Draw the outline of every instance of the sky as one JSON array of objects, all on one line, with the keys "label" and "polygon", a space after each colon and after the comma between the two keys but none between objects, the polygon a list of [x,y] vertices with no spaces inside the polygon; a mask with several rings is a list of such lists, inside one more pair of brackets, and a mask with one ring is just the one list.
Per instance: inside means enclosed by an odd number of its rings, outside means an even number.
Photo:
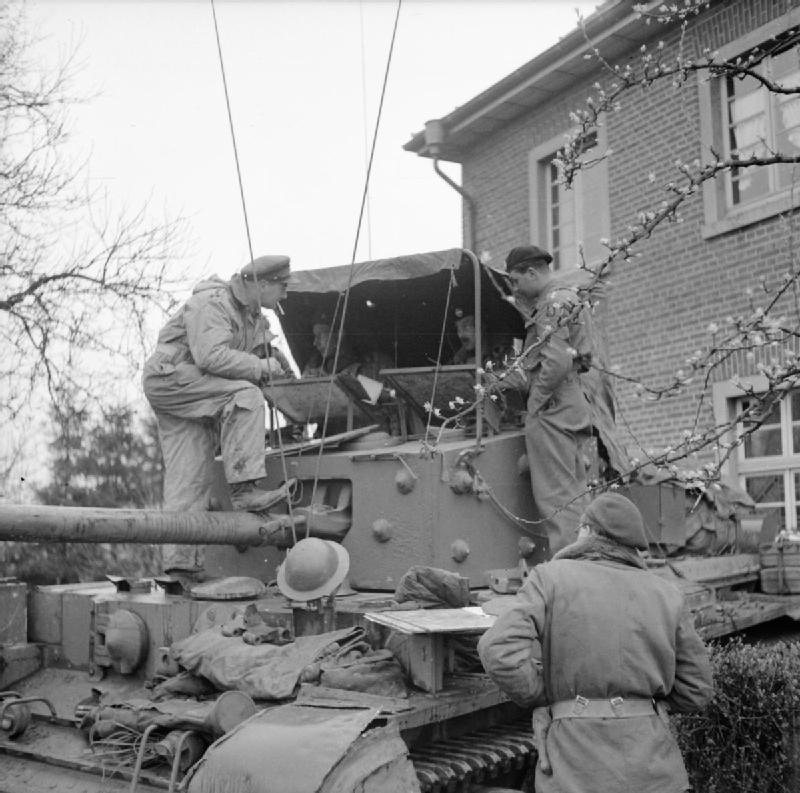
[{"label": "sky", "polygon": [[[185,266],[191,276],[228,275],[250,260],[210,0],[28,0],[29,17],[40,39],[40,57],[53,62],[77,49],[76,95],[90,97],[73,111],[72,147],[88,160],[91,183],[107,192],[109,204],[134,210],[147,201],[154,218],[184,217],[188,241]],[[393,0],[216,0],[215,5],[254,255],[285,252],[298,270],[349,263],[353,257],[360,202],[397,5]],[[541,52],[577,25],[576,8],[588,16],[596,4],[566,0],[403,0],[370,182],[368,206],[355,259],[361,260],[457,246],[461,243],[460,203],[457,194],[434,173],[431,161],[402,150],[402,145],[430,119],[442,117]],[[444,164],[450,175],[460,180],[459,166]]]}]

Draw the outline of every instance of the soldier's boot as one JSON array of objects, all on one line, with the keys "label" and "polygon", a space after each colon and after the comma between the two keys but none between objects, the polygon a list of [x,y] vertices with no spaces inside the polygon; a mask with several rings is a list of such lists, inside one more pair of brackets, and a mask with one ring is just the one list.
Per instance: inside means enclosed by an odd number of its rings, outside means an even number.
[{"label": "soldier's boot", "polygon": [[263,512],[285,500],[289,499],[297,484],[297,480],[292,478],[274,490],[265,490],[257,487],[253,481],[230,484],[231,492],[231,500],[233,508],[237,510],[256,512]]}]

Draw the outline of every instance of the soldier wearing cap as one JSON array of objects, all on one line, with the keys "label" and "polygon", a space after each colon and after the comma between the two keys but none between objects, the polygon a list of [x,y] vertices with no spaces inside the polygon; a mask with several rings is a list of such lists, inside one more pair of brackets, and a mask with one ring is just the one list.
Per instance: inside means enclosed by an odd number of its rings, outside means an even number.
[{"label": "soldier wearing cap", "polygon": [[[474,364],[476,360],[477,337],[475,316],[472,309],[466,310],[457,306],[454,310],[454,326],[460,345],[449,361],[452,365]],[[487,317],[481,315],[481,351],[482,365],[491,368],[497,368],[503,366],[508,358],[513,355],[513,340],[506,334],[489,334],[487,326]]]},{"label": "soldier wearing cap", "polygon": [[[450,362],[452,364],[466,364],[475,363],[476,349],[476,325],[474,313],[457,307],[454,311],[454,326],[460,345],[454,354]],[[484,327],[482,335],[482,351],[484,355],[488,352],[488,343]]]},{"label": "soldier wearing cap", "polygon": [[526,444],[533,497],[548,534],[551,552],[555,552],[575,540],[579,518],[588,500],[583,447],[591,435],[591,418],[579,376],[593,353],[588,313],[584,310],[576,317],[574,311],[580,303],[576,288],[561,285],[548,267],[552,259],[549,253],[535,246],[521,246],[511,250],[506,258],[507,278],[518,305],[526,316],[525,358],[520,372],[512,372],[501,381],[501,387],[527,391]]},{"label": "soldier wearing cap", "polygon": [[704,708],[714,692],[707,650],[696,632],[681,591],[670,582],[649,571],[637,551],[649,547],[641,514],[632,502],[618,493],[604,493],[588,505],[582,517],[578,540],[557,553],[552,561],[533,568],[521,590],[481,639],[477,647],[485,669],[503,691],[523,707],[534,706],[533,723],[538,758],[534,788],[540,793],[614,793],[624,790],[640,793],[676,793],[690,789],[678,746],[668,727],[668,712],[688,713]]},{"label": "soldier wearing cap", "polygon": [[[225,475],[230,486],[234,508],[255,511],[265,510],[287,496],[288,484],[271,492],[256,487],[255,481],[265,477],[265,401],[260,387],[272,377],[293,376],[287,359],[269,344],[274,338],[261,308],[274,309],[285,296],[290,273],[290,259],[285,256],[272,255],[256,258],[227,281],[214,277],[198,284],[185,304],[173,315],[159,333],[156,349],[144,365],[143,390],[156,415],[165,467],[164,508],[171,511],[208,510],[215,448],[219,437]],[[201,546],[166,546],[164,564],[165,571],[196,573],[203,569]]]}]

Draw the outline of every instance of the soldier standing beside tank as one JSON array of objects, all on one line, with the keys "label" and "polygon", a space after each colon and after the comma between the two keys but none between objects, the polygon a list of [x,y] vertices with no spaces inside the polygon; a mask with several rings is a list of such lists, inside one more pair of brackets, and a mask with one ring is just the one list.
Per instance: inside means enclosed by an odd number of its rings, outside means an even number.
[{"label": "soldier standing beside tank", "polygon": [[[226,481],[230,484],[233,507],[250,511],[262,511],[287,497],[288,484],[270,492],[256,487],[256,480],[265,477],[265,402],[261,387],[272,377],[293,376],[286,358],[269,344],[274,337],[261,308],[275,308],[286,295],[291,263],[287,256],[263,256],[253,260],[227,282],[215,276],[198,284],[185,304],[173,315],[159,333],[156,349],[144,365],[143,390],[156,415],[165,468],[164,509],[171,511],[208,510],[215,452],[219,438]],[[164,546],[164,568],[166,572],[197,573],[204,567],[201,546]]]},{"label": "soldier standing beside tank", "polygon": [[575,540],[580,515],[588,502],[586,469],[582,449],[591,435],[591,421],[588,404],[582,390],[579,374],[592,354],[592,343],[584,311],[577,316],[571,313],[579,302],[576,289],[558,285],[550,269],[551,254],[535,246],[521,246],[511,250],[506,259],[506,276],[515,299],[531,312],[526,322],[525,356],[521,371],[513,370],[500,381],[500,387],[527,390],[526,445],[533,497],[548,534],[552,554]]},{"label": "soldier standing beside tank", "polygon": [[709,658],[678,587],[650,572],[636,551],[648,547],[642,517],[635,505],[620,494],[605,493],[597,497],[585,510],[578,541],[557,553],[552,561],[533,568],[511,607],[505,611],[479,641],[478,650],[485,669],[503,691],[522,706],[534,706],[533,725],[538,758],[534,788],[540,793],[614,793],[631,790],[640,793],[676,793],[690,789],[679,748],[669,729],[667,712],[689,713],[704,707],[714,693]]}]

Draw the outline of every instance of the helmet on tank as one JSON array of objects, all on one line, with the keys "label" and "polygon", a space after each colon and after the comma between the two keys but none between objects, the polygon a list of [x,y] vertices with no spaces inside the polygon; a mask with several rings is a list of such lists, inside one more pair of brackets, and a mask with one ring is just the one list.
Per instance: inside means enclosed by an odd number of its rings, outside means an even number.
[{"label": "helmet on tank", "polygon": [[280,565],[277,576],[278,588],[285,597],[296,601],[310,601],[330,595],[343,583],[349,570],[349,555],[345,548],[338,543],[317,538],[311,537],[298,541],[288,552],[284,562]]}]

